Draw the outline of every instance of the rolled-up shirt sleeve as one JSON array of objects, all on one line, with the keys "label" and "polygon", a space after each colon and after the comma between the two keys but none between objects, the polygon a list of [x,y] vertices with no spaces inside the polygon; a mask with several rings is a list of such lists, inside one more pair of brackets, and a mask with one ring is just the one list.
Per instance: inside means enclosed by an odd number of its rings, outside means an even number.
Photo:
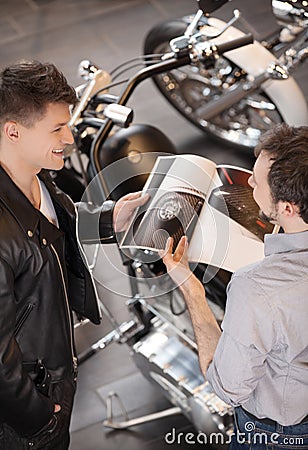
[{"label": "rolled-up shirt sleeve", "polygon": [[267,355],[275,345],[276,334],[275,315],[270,303],[262,290],[262,286],[246,274],[240,275],[234,275],[228,287],[226,312],[222,325],[223,332],[221,336],[212,361],[207,372],[207,378],[216,394],[227,403],[236,406],[245,404],[265,373],[265,362]]}]

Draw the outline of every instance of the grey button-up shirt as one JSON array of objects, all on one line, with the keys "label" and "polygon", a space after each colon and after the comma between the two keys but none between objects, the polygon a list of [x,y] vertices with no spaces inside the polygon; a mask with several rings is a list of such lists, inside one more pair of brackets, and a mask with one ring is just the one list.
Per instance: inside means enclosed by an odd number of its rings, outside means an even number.
[{"label": "grey button-up shirt", "polygon": [[218,344],[213,360],[208,369],[207,377],[217,395],[226,402],[234,406],[240,405],[259,418],[269,417],[282,425],[292,425],[300,422],[308,413],[308,231],[299,233],[267,235],[265,241],[265,258],[259,262],[241,269],[234,273],[228,287],[227,306],[222,326],[223,332]]}]

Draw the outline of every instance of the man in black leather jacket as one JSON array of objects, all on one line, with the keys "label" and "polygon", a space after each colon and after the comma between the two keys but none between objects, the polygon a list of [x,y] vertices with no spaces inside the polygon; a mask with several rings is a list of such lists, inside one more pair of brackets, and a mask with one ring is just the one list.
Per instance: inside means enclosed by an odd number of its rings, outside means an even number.
[{"label": "man in black leather jacket", "polygon": [[[75,91],[54,65],[35,62],[22,62],[2,70],[0,84],[0,304],[0,449],[67,449],[69,444],[69,425],[74,394],[77,368],[72,325],[72,310],[98,324],[100,317],[95,288],[90,273],[80,252],[80,246],[76,231],[76,209],[72,201],[55,186],[47,170],[60,170],[63,166],[63,151],[66,145],[73,142],[73,137],[67,124],[70,118],[69,106],[76,103]],[[137,193],[125,196],[116,203],[106,201],[99,209],[83,204],[81,210],[91,222],[92,217],[99,225],[99,233],[104,242],[114,242],[114,233],[125,229],[127,223],[134,210],[146,201]]]}]

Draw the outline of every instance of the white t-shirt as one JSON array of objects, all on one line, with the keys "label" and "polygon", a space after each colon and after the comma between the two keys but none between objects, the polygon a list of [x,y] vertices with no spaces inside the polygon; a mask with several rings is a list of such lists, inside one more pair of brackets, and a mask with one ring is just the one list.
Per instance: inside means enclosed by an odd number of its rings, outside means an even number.
[{"label": "white t-shirt", "polygon": [[52,223],[56,226],[59,227],[59,225],[55,209],[52,200],[48,191],[44,183],[38,178],[40,189],[41,200],[40,207],[40,212]]}]

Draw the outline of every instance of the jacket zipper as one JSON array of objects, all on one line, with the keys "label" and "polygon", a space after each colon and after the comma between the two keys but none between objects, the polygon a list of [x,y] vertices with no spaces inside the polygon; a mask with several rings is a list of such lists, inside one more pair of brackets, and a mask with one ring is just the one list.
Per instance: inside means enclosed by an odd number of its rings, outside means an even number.
[{"label": "jacket zipper", "polygon": [[34,307],[34,305],[30,303],[26,307],[23,311],[21,315],[16,323],[14,331],[14,336],[16,336],[17,335],[27,319]]},{"label": "jacket zipper", "polygon": [[68,298],[63,271],[61,263],[57,252],[53,244],[49,244],[52,250],[56,257],[57,262],[59,267],[62,281],[63,288],[65,296],[65,300],[69,325],[70,337],[70,344],[73,367],[74,373],[78,374],[77,373],[77,358],[74,353],[73,342],[73,335],[72,328],[70,311]]}]

